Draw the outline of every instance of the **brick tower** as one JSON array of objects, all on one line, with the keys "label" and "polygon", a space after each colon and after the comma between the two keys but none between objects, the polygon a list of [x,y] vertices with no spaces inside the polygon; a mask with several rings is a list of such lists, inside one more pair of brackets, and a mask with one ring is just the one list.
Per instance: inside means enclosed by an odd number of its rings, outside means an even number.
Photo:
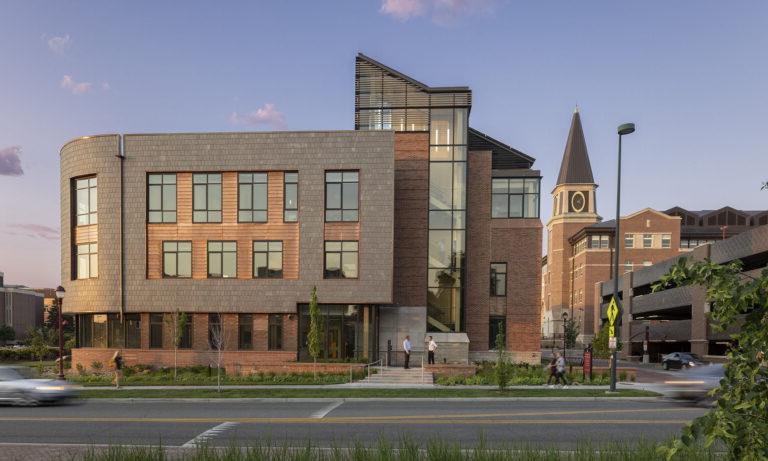
[{"label": "brick tower", "polygon": [[602,219],[596,212],[595,192],[597,185],[594,181],[578,107],[574,111],[556,185],[552,192],[553,202],[552,216],[547,224],[548,232],[546,286],[543,296],[543,323],[544,331],[558,336],[563,333],[562,313],[567,311],[569,318],[576,318],[582,326],[586,324],[583,312],[573,310],[572,289],[572,248],[568,239],[582,228],[598,222]]}]

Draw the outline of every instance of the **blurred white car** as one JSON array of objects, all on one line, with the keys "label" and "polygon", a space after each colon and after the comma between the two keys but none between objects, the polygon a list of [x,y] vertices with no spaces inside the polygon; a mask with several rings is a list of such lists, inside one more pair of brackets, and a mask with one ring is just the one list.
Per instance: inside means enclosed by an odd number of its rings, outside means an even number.
[{"label": "blurred white car", "polygon": [[8,402],[21,405],[36,405],[44,403],[53,403],[66,401],[74,397],[75,393],[74,387],[63,381],[48,379],[32,379],[29,368],[9,366],[0,366],[0,402]]},{"label": "blurred white car", "polygon": [[694,368],[683,369],[675,379],[664,380],[664,394],[673,398],[689,400],[704,400],[710,397],[708,393],[713,389],[717,388],[724,376],[724,366],[721,364],[708,365],[698,366]]}]

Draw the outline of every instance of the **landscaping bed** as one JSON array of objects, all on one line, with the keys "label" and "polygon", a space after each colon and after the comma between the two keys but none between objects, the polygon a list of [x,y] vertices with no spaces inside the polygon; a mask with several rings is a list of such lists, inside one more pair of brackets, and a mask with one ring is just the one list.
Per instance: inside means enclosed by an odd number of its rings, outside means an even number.
[{"label": "landscaping bed", "polygon": [[[483,362],[477,365],[477,373],[472,376],[461,375],[447,376],[437,376],[436,383],[444,386],[463,385],[493,385],[497,383],[494,373],[494,362]],[[511,376],[508,385],[539,385],[546,384],[549,377],[549,372],[547,368],[533,365],[521,364],[511,365]],[[610,381],[609,369],[594,370],[592,380],[582,378],[581,368],[574,368],[574,373],[567,373],[566,377],[569,383],[574,383],[596,385],[607,385]],[[617,379],[621,381],[634,381],[634,374],[620,370]]]}]

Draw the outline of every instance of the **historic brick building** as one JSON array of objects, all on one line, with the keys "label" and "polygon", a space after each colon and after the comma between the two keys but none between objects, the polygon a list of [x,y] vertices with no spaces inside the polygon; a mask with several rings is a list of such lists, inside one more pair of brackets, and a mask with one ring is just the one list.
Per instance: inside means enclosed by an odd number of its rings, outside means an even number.
[{"label": "historic brick building", "polygon": [[64,312],[76,315],[78,345],[72,361],[88,366],[121,348],[128,363],[169,364],[173,356],[175,318],[185,317],[178,354],[179,364],[208,364],[218,344],[223,344],[226,366],[247,366],[305,360],[309,294],[315,286],[323,315],[322,357],[329,360],[375,360],[391,343],[397,351],[408,333],[419,352],[428,331],[442,343],[440,360],[459,362],[487,356],[493,337],[501,330],[516,360],[538,361],[540,266],[542,227],[539,217],[539,172],[532,169],[534,159],[468,126],[472,91],[466,87],[430,87],[360,54],[356,59],[355,131],[146,134],[88,136],[69,141],[61,150],[62,281],[65,288]]},{"label": "historic brick building", "polygon": [[[548,253],[542,267],[542,297],[541,302],[542,334],[549,339],[563,334],[563,313],[579,322],[582,342],[588,342],[601,325],[600,315],[595,315],[596,284],[612,278],[615,220],[603,221],[596,211],[594,191],[597,186],[593,178],[580,118],[578,111],[574,113],[557,183],[553,193],[553,214],[548,224]],[[662,212],[647,208],[621,218],[620,259],[620,272],[625,273],[669,259],[703,245],[727,238],[768,223],[768,211],[741,211],[727,206],[716,210],[690,211],[677,206]]]}]

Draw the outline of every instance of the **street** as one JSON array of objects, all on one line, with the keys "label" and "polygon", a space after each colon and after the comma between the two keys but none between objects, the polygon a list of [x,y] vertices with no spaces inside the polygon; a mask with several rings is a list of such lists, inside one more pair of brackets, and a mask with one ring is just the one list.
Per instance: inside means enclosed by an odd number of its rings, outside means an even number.
[{"label": "street", "polygon": [[0,406],[0,444],[102,444],[192,446],[204,443],[217,445],[267,443],[275,445],[305,446],[309,440],[316,446],[349,446],[354,443],[374,444],[383,438],[395,444],[404,437],[423,444],[435,438],[471,447],[483,436],[490,445],[525,444],[554,446],[565,449],[575,446],[578,441],[662,441],[678,433],[682,425],[705,412],[705,408],[656,399],[574,400],[466,400],[462,399],[418,400],[260,400],[223,399],[219,401],[86,401],[71,405],[35,408]]}]

